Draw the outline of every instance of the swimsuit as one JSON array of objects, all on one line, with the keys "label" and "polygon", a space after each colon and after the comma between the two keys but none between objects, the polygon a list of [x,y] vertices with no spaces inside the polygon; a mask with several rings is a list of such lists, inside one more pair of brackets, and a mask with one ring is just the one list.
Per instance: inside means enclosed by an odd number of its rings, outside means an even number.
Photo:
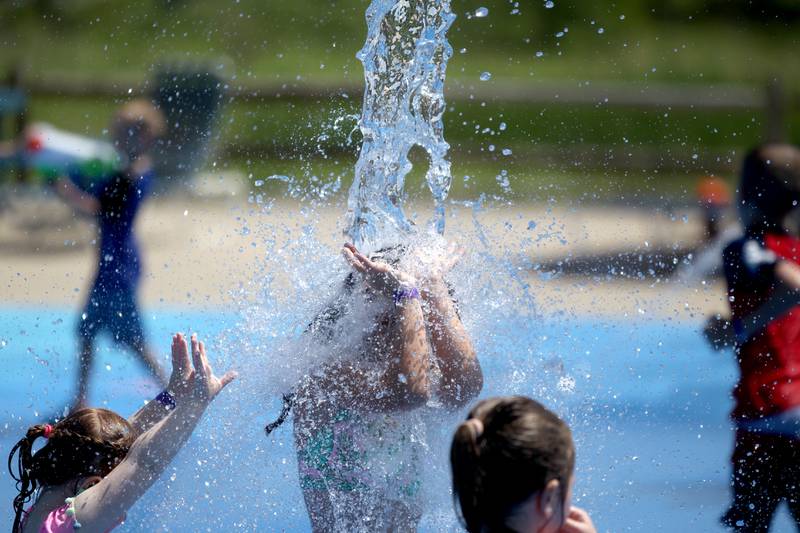
[{"label": "swimsuit", "polygon": [[[40,527],[38,533],[71,533],[81,528],[81,525],[75,517],[74,498],[67,498],[62,506],[55,509],[46,515]],[[115,525],[105,532],[108,533],[125,521],[125,515]],[[24,530],[25,521],[23,521],[22,526]],[[26,514],[31,513],[29,508]]]},{"label": "swimsuit", "polygon": [[349,492],[378,492],[388,499],[398,501],[417,500],[420,490],[420,462],[425,439],[419,433],[422,428],[421,420],[412,413],[360,413],[349,410],[340,410],[330,424],[321,424],[298,450],[298,461],[301,489],[310,490]]}]

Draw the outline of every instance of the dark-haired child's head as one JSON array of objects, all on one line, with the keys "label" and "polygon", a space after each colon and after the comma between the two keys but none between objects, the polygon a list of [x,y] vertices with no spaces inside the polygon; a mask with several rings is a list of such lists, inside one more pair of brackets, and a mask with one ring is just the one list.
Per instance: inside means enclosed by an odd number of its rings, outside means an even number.
[{"label": "dark-haired child's head", "polygon": [[[36,425],[29,428],[25,437],[16,444],[9,457],[9,467],[12,468],[14,455],[18,453],[16,471],[12,471],[20,494],[13,501],[18,522],[24,505],[38,489],[73,484],[72,490],[76,493],[90,486],[110,473],[126,456],[135,438],[131,426],[128,421],[110,410],[90,408],[76,411],[54,425]],[[33,454],[34,442],[40,437],[48,439],[46,444]]]},{"label": "dark-haired child's head", "polygon": [[758,234],[773,232],[782,233],[786,231],[786,217],[800,204],[800,148],[787,144],[767,144],[750,151],[744,160],[739,191],[740,206],[743,222],[749,234]]},{"label": "dark-haired child's head", "polygon": [[456,430],[451,447],[451,462],[454,496],[458,504],[463,524],[470,533],[502,532],[515,531],[522,533],[529,531],[556,532],[561,528],[569,511],[575,454],[571,433],[567,425],[553,413],[537,402],[526,397],[512,396],[483,400],[474,407],[466,420]]},{"label": "dark-haired child's head", "polygon": [[163,136],[166,131],[166,124],[163,114],[149,101],[142,99],[138,99],[127,103],[120,107],[115,114],[112,121],[112,136],[115,147],[129,159],[133,160],[149,153],[158,139]]}]

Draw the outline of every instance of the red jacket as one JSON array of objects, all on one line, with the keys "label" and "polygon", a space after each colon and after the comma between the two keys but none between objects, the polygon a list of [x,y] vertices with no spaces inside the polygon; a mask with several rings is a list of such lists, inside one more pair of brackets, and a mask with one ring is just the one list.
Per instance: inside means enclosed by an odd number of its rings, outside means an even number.
[{"label": "red jacket", "polygon": [[[740,379],[734,391],[736,405],[733,412],[733,418],[755,418],[775,414],[800,405],[800,306],[795,306],[789,311],[774,320],[738,348],[737,355],[741,373]],[[767,234],[762,242],[746,237],[729,245],[725,252],[725,271],[728,284],[729,298],[733,319],[744,319],[769,299],[778,282],[774,274],[775,263],[780,259],[800,263],[800,240],[784,235]]]}]

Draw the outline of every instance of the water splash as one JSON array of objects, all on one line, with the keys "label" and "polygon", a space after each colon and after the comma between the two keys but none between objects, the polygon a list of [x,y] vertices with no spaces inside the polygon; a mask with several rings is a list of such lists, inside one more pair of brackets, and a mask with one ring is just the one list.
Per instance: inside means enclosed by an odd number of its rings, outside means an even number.
[{"label": "water splash", "polygon": [[446,39],[446,33],[455,18],[448,0],[373,0],[366,13],[368,32],[366,43],[356,56],[364,65],[366,83],[360,126],[363,142],[348,200],[347,235],[361,247],[368,250],[401,240],[413,227],[402,211],[404,179],[413,167],[407,156],[416,144],[426,151],[430,159],[426,179],[435,203],[435,214],[431,225],[441,234],[444,230],[444,203],[452,180],[450,163],[447,157],[449,146],[444,138],[442,117],[446,108],[443,92],[447,63],[453,51]]}]

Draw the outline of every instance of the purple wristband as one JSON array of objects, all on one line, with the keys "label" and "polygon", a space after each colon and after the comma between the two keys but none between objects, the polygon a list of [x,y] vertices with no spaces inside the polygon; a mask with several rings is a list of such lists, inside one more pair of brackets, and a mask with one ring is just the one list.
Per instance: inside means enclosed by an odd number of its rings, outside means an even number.
[{"label": "purple wristband", "polygon": [[156,396],[155,400],[161,404],[169,410],[176,408],[177,405],[174,397],[169,391],[165,390]]},{"label": "purple wristband", "polygon": [[408,300],[419,299],[420,295],[419,290],[415,287],[403,287],[396,289],[393,295],[393,299],[395,304],[400,304]]}]

